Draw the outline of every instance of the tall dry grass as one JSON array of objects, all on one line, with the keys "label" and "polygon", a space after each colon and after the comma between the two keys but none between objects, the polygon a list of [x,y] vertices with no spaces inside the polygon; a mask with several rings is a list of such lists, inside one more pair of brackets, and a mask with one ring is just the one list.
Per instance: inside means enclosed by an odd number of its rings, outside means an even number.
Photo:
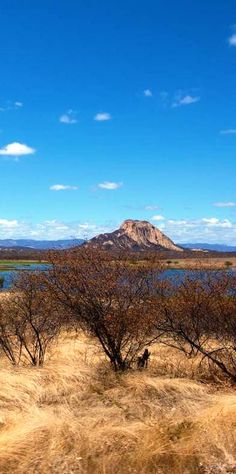
[{"label": "tall dry grass", "polygon": [[66,473],[113,474],[136,473],[195,474],[223,474],[236,472],[236,394],[232,388],[223,385],[217,386],[188,379],[187,372],[202,380],[204,376],[191,361],[188,367],[186,360],[169,349],[153,348],[150,368],[146,371],[134,371],[120,375],[114,375],[94,344],[83,336],[64,335],[43,368],[13,368],[1,365],[0,372],[0,472],[26,474]]}]

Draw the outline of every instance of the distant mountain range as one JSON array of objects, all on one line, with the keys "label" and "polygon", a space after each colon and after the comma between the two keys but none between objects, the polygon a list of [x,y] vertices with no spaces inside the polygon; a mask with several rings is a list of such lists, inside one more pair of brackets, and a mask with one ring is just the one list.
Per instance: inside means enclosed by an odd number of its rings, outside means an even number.
[{"label": "distant mountain range", "polygon": [[[136,250],[145,249],[170,250],[180,251],[182,249],[202,250],[224,252],[236,252],[236,246],[232,246],[224,244],[192,243],[176,244],[158,229],[148,222],[146,221],[140,221],[128,220],[123,223],[119,229],[113,232],[100,235],[91,239],[89,242],[93,244],[93,246],[101,245],[106,248],[117,248],[124,249],[124,248]],[[0,249],[27,249],[38,250],[61,249],[66,249],[81,245],[86,241],[82,239],[42,240],[24,239],[0,239]]]},{"label": "distant mountain range", "polygon": [[184,244],[178,244],[182,247],[188,249],[196,250],[197,249],[212,251],[227,252],[236,252],[236,246],[232,246],[224,244],[217,244],[199,243],[188,243]]},{"label": "distant mountain range", "polygon": [[76,239],[54,240],[44,240],[22,239],[0,239],[0,248],[15,248],[15,247],[35,249],[39,250],[56,249],[65,249],[80,245],[85,241],[81,239]]}]

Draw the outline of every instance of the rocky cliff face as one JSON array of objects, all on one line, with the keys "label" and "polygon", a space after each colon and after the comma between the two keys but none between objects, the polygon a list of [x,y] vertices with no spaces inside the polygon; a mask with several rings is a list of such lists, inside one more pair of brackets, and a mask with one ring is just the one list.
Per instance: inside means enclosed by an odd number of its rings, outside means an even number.
[{"label": "rocky cliff face", "polygon": [[113,232],[100,235],[90,240],[88,244],[95,246],[102,246],[107,249],[142,250],[163,250],[182,251],[182,248],[174,244],[175,243],[153,225],[147,221],[130,220],[132,219],[123,222],[119,229]]}]

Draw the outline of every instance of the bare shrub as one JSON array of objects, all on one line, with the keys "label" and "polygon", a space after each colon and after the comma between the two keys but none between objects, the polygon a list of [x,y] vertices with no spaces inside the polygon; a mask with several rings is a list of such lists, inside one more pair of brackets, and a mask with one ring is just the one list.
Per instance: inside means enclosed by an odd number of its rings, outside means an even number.
[{"label": "bare shrub", "polygon": [[49,260],[53,268],[48,272],[47,279],[48,290],[52,296],[68,313],[68,318],[73,317],[78,325],[98,340],[104,352],[111,362],[115,370],[124,370],[130,366],[136,358],[138,353],[160,335],[152,335],[153,325],[153,297],[162,292],[162,284],[158,278],[161,268],[153,270],[139,265],[130,265],[130,259],[124,255],[113,257],[109,253],[88,248],[83,248],[79,250],[72,250],[61,253],[49,253]]},{"label": "bare shrub", "polygon": [[211,364],[213,364],[228,377],[236,383],[236,310],[235,277],[231,274],[224,272],[209,272],[200,272],[197,278],[187,278],[178,286],[173,287],[171,294],[166,298],[162,298],[162,303],[156,310],[156,329],[165,333],[164,343],[181,351],[188,357],[193,357],[197,355],[202,355],[202,360],[206,360]]},{"label": "bare shrub", "polygon": [[17,365],[19,363],[21,356],[22,346],[16,335],[17,331],[18,322],[16,318],[12,318],[12,314],[9,310],[9,298],[5,298],[0,304],[0,352],[5,355],[8,359],[13,365]]},{"label": "bare shrub", "polygon": [[38,273],[30,274],[26,273],[22,273],[15,283],[8,297],[5,298],[1,304],[0,323],[0,348],[13,365],[26,362],[38,367],[44,363],[45,355],[48,348],[59,332],[61,324],[58,311],[54,300],[50,296],[43,285],[43,281],[42,276]]}]

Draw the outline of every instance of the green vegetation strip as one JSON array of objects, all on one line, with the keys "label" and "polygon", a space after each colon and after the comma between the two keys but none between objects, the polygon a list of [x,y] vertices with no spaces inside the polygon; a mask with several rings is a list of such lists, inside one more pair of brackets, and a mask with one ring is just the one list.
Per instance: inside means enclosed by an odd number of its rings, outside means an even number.
[{"label": "green vegetation strip", "polygon": [[4,271],[17,270],[16,266],[28,266],[30,267],[32,265],[45,263],[37,260],[0,260],[0,272]]}]

